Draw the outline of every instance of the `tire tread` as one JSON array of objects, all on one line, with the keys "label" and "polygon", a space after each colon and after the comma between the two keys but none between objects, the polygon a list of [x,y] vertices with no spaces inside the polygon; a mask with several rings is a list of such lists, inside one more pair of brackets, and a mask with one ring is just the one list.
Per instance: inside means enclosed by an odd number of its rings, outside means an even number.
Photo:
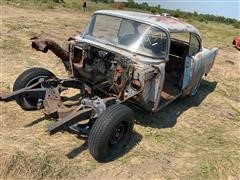
[{"label": "tire tread", "polygon": [[[16,91],[23,88],[27,85],[29,81],[35,77],[45,75],[43,76],[55,77],[55,75],[53,73],[46,69],[38,67],[34,67],[36,68],[32,68],[28,69],[18,76],[14,83],[13,87],[13,91]],[[16,101],[22,108],[22,109],[27,110],[31,110],[34,109],[26,106],[25,106],[21,99],[17,99]]]},{"label": "tire tread", "polygon": [[[101,161],[103,160],[103,157],[99,154],[101,149],[101,145],[103,145],[106,140],[104,137],[108,136],[106,130],[111,129],[110,127],[116,123],[118,123],[119,117],[121,115],[126,116],[133,117],[133,113],[131,109],[124,105],[120,104],[116,104],[111,106],[105,111],[105,112],[101,114],[92,127],[91,131],[90,132],[88,140],[89,150],[91,154],[96,160]],[[132,123],[132,127],[130,127],[132,130],[133,126],[133,121]]]}]

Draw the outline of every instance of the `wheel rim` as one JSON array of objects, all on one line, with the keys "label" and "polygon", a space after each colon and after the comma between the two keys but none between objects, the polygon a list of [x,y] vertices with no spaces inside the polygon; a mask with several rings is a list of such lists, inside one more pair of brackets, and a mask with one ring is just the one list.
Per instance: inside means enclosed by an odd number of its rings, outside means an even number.
[{"label": "wheel rim", "polygon": [[115,129],[114,129],[112,134],[109,140],[111,146],[113,146],[119,143],[123,140],[125,133],[126,135],[126,129],[125,131],[126,127],[125,129],[124,125],[122,121],[121,123],[117,125]]},{"label": "wheel rim", "polygon": [[[26,103],[31,105],[32,106],[37,106],[37,104],[39,100],[38,96],[30,95],[26,95],[23,97],[23,101]],[[31,86],[32,85],[36,83],[37,83],[40,78],[45,78],[49,76],[38,76],[34,78],[29,81],[25,87]],[[35,87],[36,88],[41,88],[41,85],[40,84]]]}]

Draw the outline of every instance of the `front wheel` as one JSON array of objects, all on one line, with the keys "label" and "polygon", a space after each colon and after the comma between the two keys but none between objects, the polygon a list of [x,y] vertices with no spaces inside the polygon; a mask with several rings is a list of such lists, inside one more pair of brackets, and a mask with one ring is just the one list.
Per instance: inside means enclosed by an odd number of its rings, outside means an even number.
[{"label": "front wheel", "polygon": [[130,140],[132,134],[134,122],[134,115],[131,109],[124,105],[120,104],[111,105],[107,110],[103,112],[95,122],[91,130],[88,138],[88,142],[89,150],[91,154],[97,161],[101,162],[105,162],[113,159],[117,157],[120,153],[124,151],[124,149],[128,144]]},{"label": "front wheel", "polygon": [[[55,75],[51,72],[43,68],[30,68],[19,75],[15,82],[13,86],[13,91],[16,91],[23,88],[33,85],[33,84],[38,82],[40,78],[46,78],[55,77]],[[21,107],[22,109],[27,110],[35,110],[37,109],[37,105],[39,98],[37,95],[26,95],[19,97],[16,101]],[[39,88],[41,87],[37,87],[35,88]]]}]

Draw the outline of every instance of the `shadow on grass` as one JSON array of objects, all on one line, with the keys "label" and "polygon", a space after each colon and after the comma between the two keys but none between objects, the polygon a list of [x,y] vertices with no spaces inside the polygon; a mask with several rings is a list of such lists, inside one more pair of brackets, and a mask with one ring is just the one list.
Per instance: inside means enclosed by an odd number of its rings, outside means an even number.
[{"label": "shadow on grass", "polygon": [[[118,154],[115,158],[107,160],[106,162],[110,162],[119,158],[126,154],[132,149],[141,141],[142,137],[143,136],[138,133],[139,132],[133,131],[133,133],[130,141],[128,145],[123,149],[122,153]],[[84,137],[79,136],[79,139],[84,139],[85,141],[82,145],[78,147],[73,149],[68,153],[66,155],[68,159],[73,159],[79,155],[84,151],[88,149],[88,147],[87,138],[82,138]]]},{"label": "shadow on grass", "polygon": [[[152,115],[150,115],[140,111],[136,111],[136,116],[137,118],[136,123],[144,126],[148,126],[154,128],[170,128],[174,126],[177,122],[177,118],[185,111],[192,107],[195,107],[199,105],[209,94],[215,90],[217,83],[218,82],[211,82],[204,80],[203,80],[200,87],[198,92],[196,95],[192,97],[180,98],[175,101],[163,109],[159,112]],[[113,159],[106,161],[108,162],[112,161],[121,157],[127,153],[132,149],[141,141],[142,137],[142,135],[137,132],[134,131],[130,142],[128,146],[124,149],[122,153],[118,155]],[[85,141],[82,145],[78,147],[73,149],[68,153],[66,155],[69,159],[73,159],[79,155],[84,151],[88,149],[87,139],[86,137],[78,136],[78,138],[83,140]],[[25,126],[25,127],[29,127],[35,125],[45,119],[43,118],[39,118],[31,123]]]},{"label": "shadow on grass", "polygon": [[142,135],[135,131],[134,130],[130,141],[128,145],[124,148],[122,152],[116,155],[114,155],[114,158],[112,158],[110,157],[109,159],[105,159],[107,160],[102,162],[105,163],[106,163],[114,161],[118,159],[126,154],[132,150],[135,146],[139,144],[139,143],[142,139]]},{"label": "shadow on grass", "polygon": [[43,117],[41,117],[35,120],[30,123],[25,125],[24,127],[27,128],[25,127],[30,127],[35,125],[45,120],[46,119],[44,115]]},{"label": "shadow on grass", "polygon": [[215,90],[217,83],[218,82],[211,82],[204,80],[202,80],[201,85],[196,95],[192,97],[186,97],[180,98],[176,100],[172,103],[163,109],[156,113],[152,115],[141,113],[143,112],[137,112],[136,115],[137,118],[136,123],[144,126],[148,126],[154,128],[170,128],[174,126],[177,122],[177,118],[185,111],[192,107],[195,107],[199,105],[209,94]]},{"label": "shadow on grass", "polygon": [[76,148],[75,148],[72,150],[67,154],[66,155],[68,159],[73,159],[83,152],[84,151],[88,149],[87,139],[86,141],[85,139],[85,142],[80,146]]}]

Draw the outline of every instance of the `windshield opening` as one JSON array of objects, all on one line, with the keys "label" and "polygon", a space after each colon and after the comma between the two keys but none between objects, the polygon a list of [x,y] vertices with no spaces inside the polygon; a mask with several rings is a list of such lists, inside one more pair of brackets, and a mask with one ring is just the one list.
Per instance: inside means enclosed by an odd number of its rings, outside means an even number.
[{"label": "windshield opening", "polygon": [[92,17],[92,19],[85,32],[84,35],[86,37],[90,36],[107,42],[133,52],[144,55],[159,58],[163,58],[166,56],[167,46],[167,37],[166,33],[162,30],[158,28],[140,22],[122,18],[111,16],[98,14]]}]

